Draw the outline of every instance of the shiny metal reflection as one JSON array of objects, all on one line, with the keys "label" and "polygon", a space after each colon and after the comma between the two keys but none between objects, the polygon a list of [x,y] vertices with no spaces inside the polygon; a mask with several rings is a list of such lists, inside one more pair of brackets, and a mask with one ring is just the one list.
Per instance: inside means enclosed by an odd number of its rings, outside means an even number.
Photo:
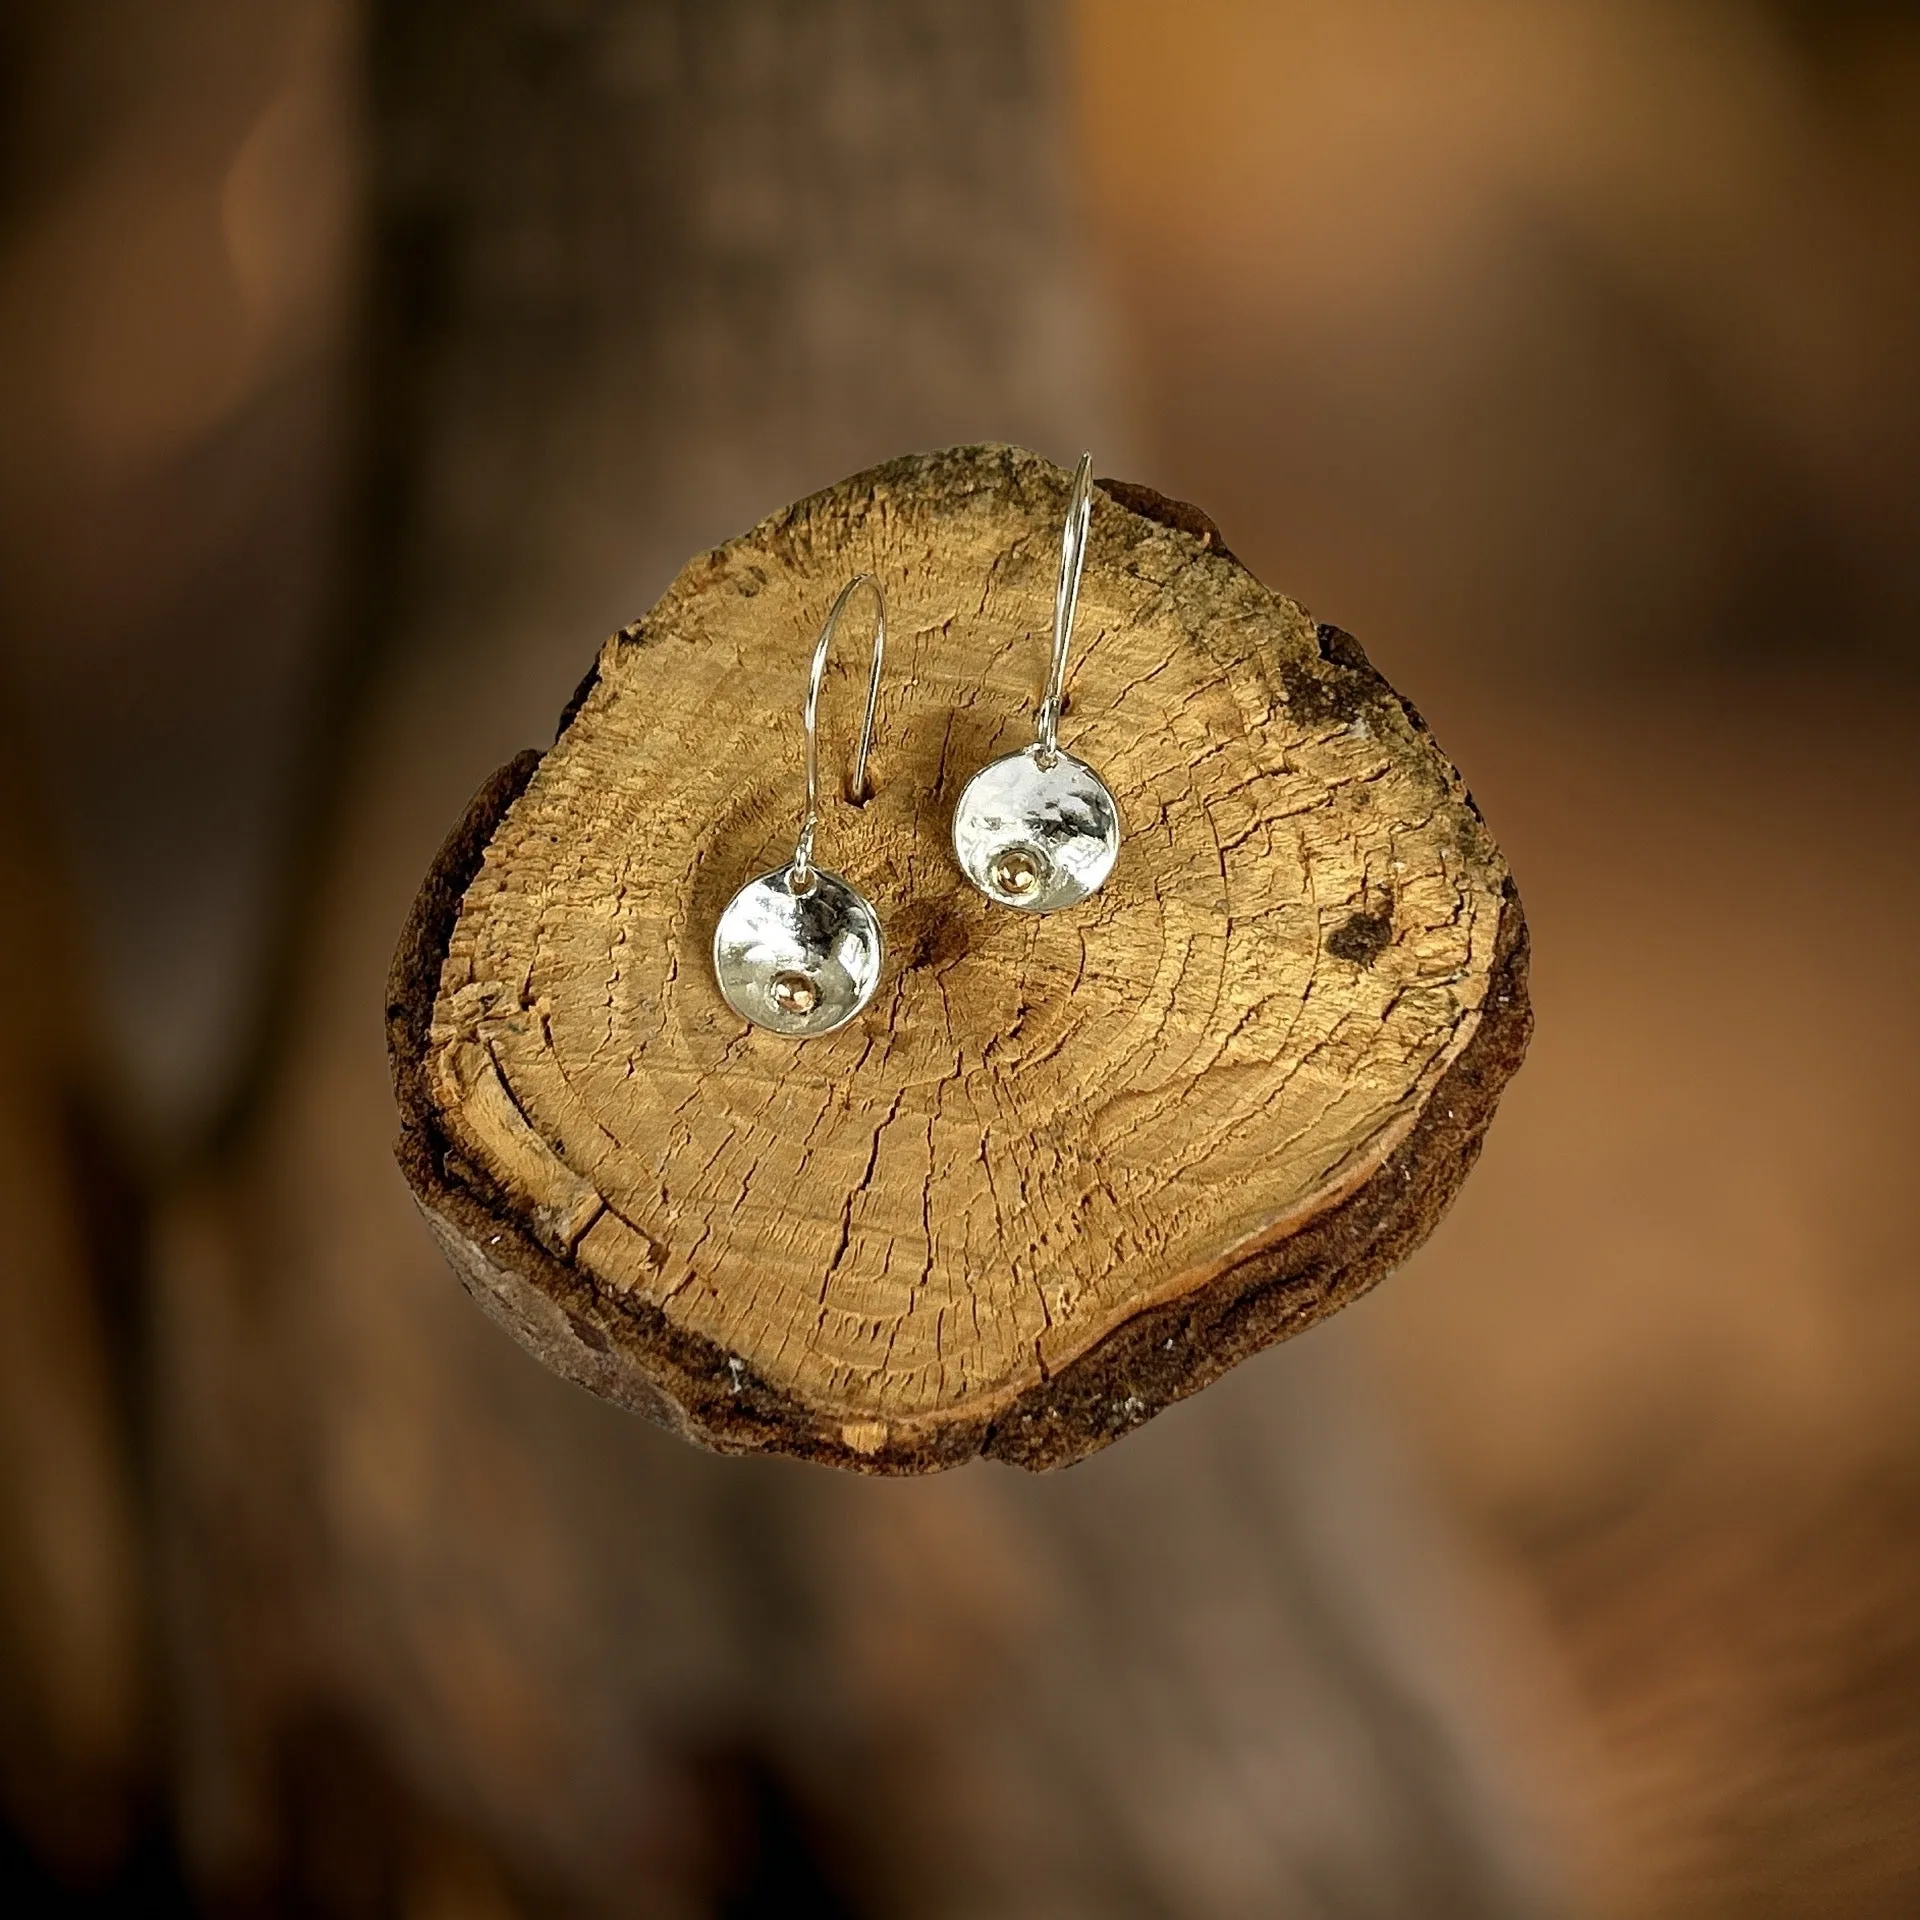
[{"label": "shiny metal reflection", "polygon": [[882,968],[885,944],[873,907],[839,875],[813,866],[801,891],[794,891],[796,868],[792,863],[754,878],[736,893],[719,918],[712,945],[716,979],[728,1006],[755,1025],[790,1038],[809,1038],[832,1032],[853,1019],[870,1002]]},{"label": "shiny metal reflection", "polygon": [[1076,904],[1104,884],[1117,857],[1122,828],[1118,805],[1103,781],[1087,764],[1060,750],[1050,755],[1037,743],[1032,747],[989,764],[971,778],[956,804],[951,828],[955,853],[966,876],[996,903],[1025,912],[1045,913]]}]

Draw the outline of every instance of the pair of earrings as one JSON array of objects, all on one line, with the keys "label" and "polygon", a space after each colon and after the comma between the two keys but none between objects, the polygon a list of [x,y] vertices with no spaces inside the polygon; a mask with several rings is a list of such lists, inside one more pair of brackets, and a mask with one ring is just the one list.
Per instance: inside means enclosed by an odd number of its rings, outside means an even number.
[{"label": "pair of earrings", "polygon": [[[812,855],[819,817],[817,712],[828,653],[840,618],[855,594],[865,587],[874,600],[875,626],[866,702],[847,796],[863,802],[886,643],[886,606],[877,580],[865,572],[848,581],[832,605],[814,647],[803,709],[806,806],[792,861],[747,882],[720,915],[713,939],[713,965],[721,993],[733,1010],[758,1026],[791,1038],[811,1037],[841,1028],[869,1003],[879,979],[885,946],[873,904],[840,875],[815,866]],[[990,763],[971,777],[956,804],[951,830],[955,854],[966,877],[991,901],[1023,912],[1048,913],[1084,900],[1106,881],[1117,855],[1121,826],[1117,803],[1097,772],[1057,745],[1069,646],[1091,516],[1091,455],[1082,456],[1070,492],[1055,601],[1050,670],[1031,746]]]}]

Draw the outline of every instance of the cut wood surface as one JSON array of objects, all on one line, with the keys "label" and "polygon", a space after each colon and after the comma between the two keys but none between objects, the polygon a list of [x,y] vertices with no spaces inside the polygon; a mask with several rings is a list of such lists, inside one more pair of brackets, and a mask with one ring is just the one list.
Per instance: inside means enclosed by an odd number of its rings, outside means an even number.
[{"label": "cut wood surface", "polygon": [[[1032,453],[971,446],[892,462],[807,499],[687,566],[652,612],[608,641],[550,750],[515,760],[484,788],[429,875],[395,961],[389,1013],[405,1172],[457,1272],[493,1314],[554,1368],[713,1447],[784,1452],[873,1470],[927,1470],[982,1452],[1038,1468],[1073,1461],[1362,1291],[1419,1243],[1455,1193],[1528,1036],[1525,929],[1506,866],[1452,766],[1351,640],[1252,578],[1198,511],[1113,481],[1097,492],[1060,740],[1108,779],[1127,825],[1113,879],[1077,909],[1036,917],[997,909],[968,888],[947,840],[951,801],[976,767],[1032,738],[1069,476]],[[862,569],[884,586],[892,634],[867,803],[825,805],[817,856],[875,901],[889,947],[874,1003],[843,1031],[799,1044],[752,1028],[721,1000],[708,957],[716,915],[741,882],[790,856],[801,798],[800,700],[810,644],[836,591]],[[830,671],[823,724],[832,766],[845,765],[866,663],[853,640]]]}]

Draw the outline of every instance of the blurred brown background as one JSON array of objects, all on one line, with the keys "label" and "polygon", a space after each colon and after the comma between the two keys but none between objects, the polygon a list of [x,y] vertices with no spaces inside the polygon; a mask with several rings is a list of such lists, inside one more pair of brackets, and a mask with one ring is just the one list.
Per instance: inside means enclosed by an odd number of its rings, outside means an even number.
[{"label": "blurred brown background", "polygon": [[[468,0],[83,0],[0,8],[0,971],[13,1017],[0,1071],[0,1883],[14,1912],[1898,1916],[1920,1910],[1920,1434],[1912,850],[1920,823],[1920,14],[1892,0],[1186,0]],[[1452,1220],[1369,1302],[1056,1481],[980,1468],[907,1487],[699,1457],[548,1380],[473,1313],[430,1250],[388,1162],[380,978],[411,888],[468,791],[550,723],[604,633],[648,604],[687,554],[870,459],[961,438],[1012,438],[1199,502],[1257,573],[1356,634],[1455,755],[1514,864],[1534,927],[1538,1040]]]}]

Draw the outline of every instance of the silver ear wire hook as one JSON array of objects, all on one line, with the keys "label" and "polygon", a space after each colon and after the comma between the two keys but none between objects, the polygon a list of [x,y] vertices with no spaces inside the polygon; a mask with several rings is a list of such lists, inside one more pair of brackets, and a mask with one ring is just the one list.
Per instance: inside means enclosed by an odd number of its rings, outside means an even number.
[{"label": "silver ear wire hook", "polygon": [[788,880],[791,891],[798,896],[810,891],[814,881],[813,850],[819,815],[818,707],[830,648],[842,613],[858,588],[865,587],[872,593],[875,605],[875,629],[866,701],[847,797],[857,805],[868,797],[867,778],[886,643],[886,614],[884,598],[875,576],[863,572],[850,579],[837,596],[826,617],[813,649],[803,715],[806,798],[803,819]]},{"label": "silver ear wire hook", "polygon": [[1058,754],[1057,731],[1063,703],[1068,652],[1086,554],[1092,503],[1092,457],[1089,451],[1081,456],[1073,481],[1063,530],[1061,559],[1056,588],[1051,661],[1045,693],[1037,715],[1036,736],[1039,763],[1044,769],[1052,767]]},{"label": "silver ear wire hook", "polygon": [[856,803],[864,799],[886,643],[886,613],[883,592],[873,575],[862,573],[848,581],[831,606],[813,647],[803,708],[805,807],[792,862],[752,878],[733,895],[714,926],[712,957],[716,983],[729,1008],[756,1026],[797,1041],[834,1032],[856,1017],[873,996],[884,961],[884,935],[873,903],[841,875],[813,864],[813,849],[820,816],[818,713],[828,657],[842,615],[857,589],[865,587],[874,595],[875,623],[868,688],[847,797]]}]

